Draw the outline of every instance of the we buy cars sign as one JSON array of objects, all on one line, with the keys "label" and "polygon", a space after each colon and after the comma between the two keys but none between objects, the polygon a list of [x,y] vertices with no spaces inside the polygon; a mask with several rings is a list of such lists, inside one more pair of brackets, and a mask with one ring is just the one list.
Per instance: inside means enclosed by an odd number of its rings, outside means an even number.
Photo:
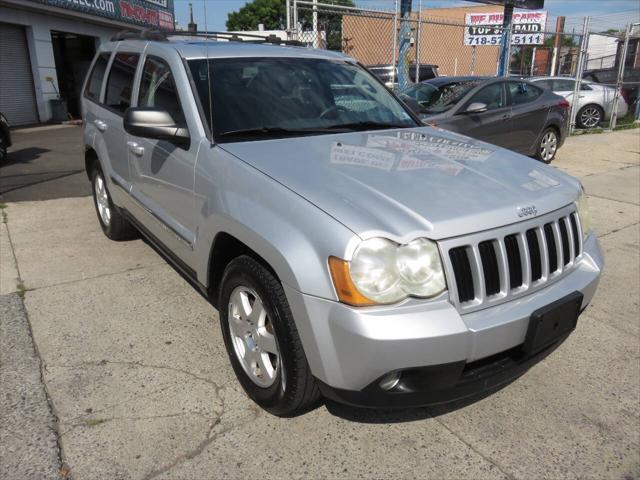
[{"label": "we buy cars sign", "polygon": [[[464,45],[478,46],[497,45],[501,44],[502,34],[503,13],[497,12],[487,13],[467,13],[464,37]],[[543,44],[548,12],[540,10],[535,11],[526,10],[513,12],[513,22],[512,45],[538,45]]]}]

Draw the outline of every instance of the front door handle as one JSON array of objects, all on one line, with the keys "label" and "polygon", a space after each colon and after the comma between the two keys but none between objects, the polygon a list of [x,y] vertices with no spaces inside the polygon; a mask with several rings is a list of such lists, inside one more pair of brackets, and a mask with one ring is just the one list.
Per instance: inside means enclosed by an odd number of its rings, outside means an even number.
[{"label": "front door handle", "polygon": [[140,146],[137,142],[132,141],[128,141],[127,144],[129,148],[129,149],[134,155],[138,156],[142,156],[144,153],[144,147]]},{"label": "front door handle", "polygon": [[99,131],[104,132],[108,127],[108,126],[105,122],[98,119],[97,119],[93,121]]}]

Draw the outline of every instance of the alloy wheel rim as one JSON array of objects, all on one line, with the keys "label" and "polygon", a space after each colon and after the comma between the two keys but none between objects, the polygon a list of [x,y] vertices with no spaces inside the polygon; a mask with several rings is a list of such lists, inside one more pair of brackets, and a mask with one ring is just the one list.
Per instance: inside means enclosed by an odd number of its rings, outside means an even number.
[{"label": "alloy wheel rim", "polygon": [[238,286],[232,292],[229,300],[228,311],[228,318],[229,330],[234,353],[246,374],[258,387],[267,388],[273,385],[281,368],[281,357],[272,321],[266,311],[263,302],[254,290],[245,286]]},{"label": "alloy wheel rim", "polygon": [[541,143],[541,156],[543,160],[547,162],[551,160],[555,154],[557,147],[557,136],[552,132],[547,132],[544,136]]},{"label": "alloy wheel rim", "polygon": [[104,181],[101,175],[97,175],[94,186],[95,192],[96,203],[101,220],[105,226],[109,226],[111,218],[111,212],[110,208],[108,195]]},{"label": "alloy wheel rim", "polygon": [[584,110],[581,115],[581,122],[585,127],[592,128],[598,125],[600,121],[600,114],[599,110],[594,107],[591,107]]}]

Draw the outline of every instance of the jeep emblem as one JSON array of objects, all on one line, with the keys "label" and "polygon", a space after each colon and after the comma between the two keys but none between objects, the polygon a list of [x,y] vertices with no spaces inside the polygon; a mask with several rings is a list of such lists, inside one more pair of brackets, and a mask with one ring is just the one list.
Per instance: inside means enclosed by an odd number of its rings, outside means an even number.
[{"label": "jeep emblem", "polygon": [[537,213],[537,208],[533,205],[531,206],[519,207],[518,210],[518,216],[520,217],[535,216]]}]

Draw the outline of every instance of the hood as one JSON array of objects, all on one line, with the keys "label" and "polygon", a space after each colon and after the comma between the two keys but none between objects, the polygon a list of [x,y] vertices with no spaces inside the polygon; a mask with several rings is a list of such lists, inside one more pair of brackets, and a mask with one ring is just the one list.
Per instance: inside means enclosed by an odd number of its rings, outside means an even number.
[{"label": "hood", "polygon": [[558,209],[576,200],[581,185],[576,179],[532,159],[492,145],[437,128],[421,128],[362,132],[223,144],[219,146],[284,185],[321,209],[360,236],[384,235],[402,241],[421,235],[434,239],[442,239],[506,225],[523,220],[519,208],[534,207],[539,215]]}]

